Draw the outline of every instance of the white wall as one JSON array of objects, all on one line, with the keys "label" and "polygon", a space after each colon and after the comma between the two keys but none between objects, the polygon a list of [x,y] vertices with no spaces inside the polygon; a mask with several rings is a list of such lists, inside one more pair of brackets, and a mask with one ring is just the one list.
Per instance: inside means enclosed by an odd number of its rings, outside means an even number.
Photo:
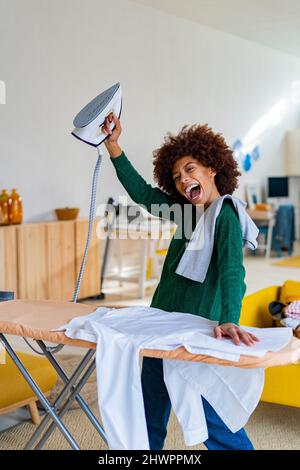
[{"label": "white wall", "polygon": [[[152,180],[152,150],[160,145],[166,131],[177,132],[184,123],[210,123],[214,130],[222,132],[230,144],[238,137],[243,138],[258,121],[265,130],[258,138],[263,156],[254,166],[253,171],[242,177],[238,195],[244,197],[243,188],[245,181],[258,179],[262,183],[267,175],[278,175],[284,171],[283,142],[285,130],[300,126],[299,105],[292,105],[290,98],[291,84],[300,78],[300,61],[293,57],[224,33],[137,4],[128,0],[116,0],[109,2],[102,0],[0,0],[0,79],[6,82],[6,105],[0,105],[0,188],[16,187],[23,196],[25,221],[52,219],[54,207],[69,206],[81,206],[83,215],[87,214],[92,173],[96,158],[96,151],[73,138],[70,134],[73,117],[86,102],[107,87],[118,81],[122,83],[124,95],[122,146],[130,158],[147,180]],[[115,176],[111,163],[106,157],[103,167],[98,200],[104,202],[109,195],[125,194]],[[287,99],[286,111],[281,122],[274,126],[260,121],[281,99]]]}]

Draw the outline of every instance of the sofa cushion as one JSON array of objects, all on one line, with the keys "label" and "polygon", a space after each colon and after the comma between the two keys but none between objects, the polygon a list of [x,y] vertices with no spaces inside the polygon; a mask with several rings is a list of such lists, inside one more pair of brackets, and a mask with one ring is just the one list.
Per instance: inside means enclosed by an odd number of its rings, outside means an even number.
[{"label": "sofa cushion", "polygon": [[[0,409],[4,408],[34,396],[34,393],[8,354],[6,356],[6,363],[0,365]],[[57,374],[47,358],[39,357],[24,353],[17,353],[19,358],[43,392],[50,391],[54,386],[57,379]]]},{"label": "sofa cushion", "polygon": [[280,302],[287,304],[292,302],[296,300],[300,300],[300,282],[296,281],[288,280],[283,285],[281,289],[280,298]]}]

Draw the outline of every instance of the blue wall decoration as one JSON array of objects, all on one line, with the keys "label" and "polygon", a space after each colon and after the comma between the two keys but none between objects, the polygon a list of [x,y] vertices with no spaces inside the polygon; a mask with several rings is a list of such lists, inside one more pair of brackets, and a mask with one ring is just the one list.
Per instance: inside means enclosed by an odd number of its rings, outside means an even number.
[{"label": "blue wall decoration", "polygon": [[260,148],[257,144],[250,153],[245,153],[243,149],[243,145],[242,140],[238,139],[233,143],[232,147],[234,155],[235,158],[244,171],[247,172],[251,170],[254,161],[257,161],[260,157]]},{"label": "blue wall decoration", "polygon": [[254,160],[257,161],[260,157],[260,150],[259,146],[255,146],[253,150],[252,151],[251,155]]},{"label": "blue wall decoration", "polygon": [[243,162],[243,168],[246,172],[250,171],[250,170],[252,166],[252,161],[251,156],[249,153],[245,155]]}]

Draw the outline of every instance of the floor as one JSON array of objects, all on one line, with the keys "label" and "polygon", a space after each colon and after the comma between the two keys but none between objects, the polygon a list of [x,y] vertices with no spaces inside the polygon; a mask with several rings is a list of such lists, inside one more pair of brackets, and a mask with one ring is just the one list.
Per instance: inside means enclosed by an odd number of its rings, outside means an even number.
[{"label": "floor", "polygon": [[[255,448],[261,450],[299,450],[300,416],[300,408],[296,408],[266,403],[260,403],[250,418],[245,428]],[[83,415],[81,410],[71,410],[64,418],[64,422],[67,427],[83,449],[97,450],[98,452],[107,449],[105,445],[88,421]],[[0,433],[0,450],[8,450],[23,449],[26,442],[28,441],[35,429],[34,425],[28,422],[24,422],[19,425],[9,430],[4,433]],[[168,428],[168,433],[165,446],[165,450],[176,450],[203,451],[205,448],[203,444],[200,444],[186,448],[184,442],[181,428],[173,412],[171,412]],[[66,450],[71,449],[57,429],[50,438],[44,449]],[[93,402],[90,406],[95,415],[99,417],[97,403]],[[241,467],[243,467],[241,456],[237,456],[241,461]]]},{"label": "floor", "polygon": [[1,415],[0,420],[0,433],[7,430],[8,429],[20,424],[24,422],[30,421],[30,415],[28,410],[27,407],[22,407],[13,412],[5,414],[6,415]]}]

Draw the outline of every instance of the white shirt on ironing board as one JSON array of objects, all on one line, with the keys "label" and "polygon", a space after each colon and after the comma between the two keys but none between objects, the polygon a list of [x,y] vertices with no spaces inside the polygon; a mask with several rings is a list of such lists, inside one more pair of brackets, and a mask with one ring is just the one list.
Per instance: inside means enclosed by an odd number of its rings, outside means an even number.
[{"label": "white shirt on ironing board", "polygon": [[[68,337],[97,343],[96,356],[96,366],[99,406],[110,450],[148,450],[149,446],[141,383],[141,376],[139,351],[144,348],[170,350],[183,346],[191,353],[206,354],[217,358],[238,361],[241,353],[261,358],[267,351],[277,351],[286,345],[292,336],[292,330],[287,328],[269,328],[264,329],[243,327],[246,331],[253,332],[261,341],[250,347],[242,344],[238,347],[229,339],[216,340],[212,332],[218,323],[192,314],[165,311],[150,307],[134,307],[118,309],[112,309],[101,307],[90,315],[75,318],[68,324],[60,328]],[[257,405],[263,388],[264,372],[262,368],[248,369],[185,361],[163,360],[164,377],[173,409],[182,427],[186,445],[193,445],[205,441],[208,437],[206,422],[202,404],[202,396],[209,402],[232,432],[236,432],[244,426]]]}]

